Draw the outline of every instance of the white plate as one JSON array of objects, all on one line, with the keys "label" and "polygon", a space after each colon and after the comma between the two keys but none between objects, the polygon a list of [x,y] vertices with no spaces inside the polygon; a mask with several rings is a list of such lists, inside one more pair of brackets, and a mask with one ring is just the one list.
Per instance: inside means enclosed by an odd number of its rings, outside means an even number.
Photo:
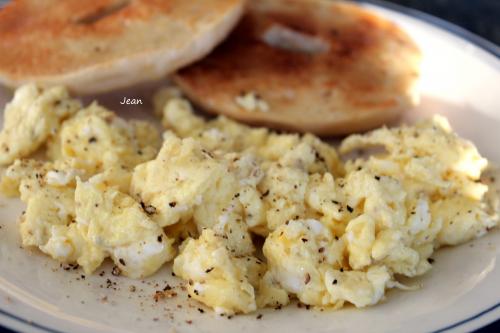
[{"label": "white plate", "polygon": [[[361,310],[349,308],[334,312],[318,312],[290,306],[279,311],[272,309],[257,312],[264,316],[258,321],[255,314],[227,319],[214,316],[211,312],[199,313],[198,309],[203,307],[187,299],[184,295],[165,301],[154,302],[152,294],[167,284],[178,284],[166,268],[145,282],[112,276],[107,266],[105,276],[87,276],[83,281],[80,270],[65,272],[58,265],[37,253],[29,253],[19,248],[16,219],[23,207],[17,200],[2,200],[0,208],[0,324],[22,332],[168,332],[173,328],[179,332],[341,332],[354,331],[388,332],[471,331],[500,318],[500,269],[496,263],[500,256],[500,231],[496,230],[479,240],[458,247],[441,250],[435,256],[434,270],[417,281],[423,282],[423,289],[415,292],[390,291],[384,304]],[[413,36],[425,54],[422,85],[423,93],[422,104],[408,121],[435,113],[445,114],[459,133],[475,142],[485,156],[496,162],[500,162],[500,109],[500,61],[492,54],[499,51],[481,40],[483,48],[473,45],[478,39],[458,29],[469,41],[434,25],[445,23],[435,20],[432,25],[412,16],[421,16],[410,10],[405,14],[379,6],[368,5],[374,10],[397,22]],[[109,97],[107,103],[116,109],[123,95]],[[4,104],[7,97],[5,91],[0,97],[0,105]],[[106,289],[107,279],[116,284]],[[136,286],[136,292],[129,292],[130,285]]]}]

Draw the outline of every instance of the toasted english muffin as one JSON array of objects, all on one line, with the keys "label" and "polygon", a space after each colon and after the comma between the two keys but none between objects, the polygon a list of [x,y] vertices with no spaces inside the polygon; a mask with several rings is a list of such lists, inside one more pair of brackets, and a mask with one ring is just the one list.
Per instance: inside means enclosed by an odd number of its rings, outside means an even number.
[{"label": "toasted english muffin", "polygon": [[313,0],[252,0],[249,4],[247,13],[230,37],[205,59],[181,70],[174,76],[174,80],[189,98],[210,112],[226,115],[247,123],[303,132],[311,132],[322,136],[344,134],[371,129],[396,118],[405,110],[409,109],[418,101],[417,84],[421,54],[412,39],[394,24],[354,4],[341,1]]},{"label": "toasted english muffin", "polygon": [[226,36],[239,20],[243,12],[244,0],[199,0],[193,1],[177,0],[16,0],[5,6],[0,12],[0,82],[11,87],[16,87],[28,82],[35,82],[41,85],[67,85],[73,92],[84,94],[103,92],[145,81],[157,79],[207,55]]}]

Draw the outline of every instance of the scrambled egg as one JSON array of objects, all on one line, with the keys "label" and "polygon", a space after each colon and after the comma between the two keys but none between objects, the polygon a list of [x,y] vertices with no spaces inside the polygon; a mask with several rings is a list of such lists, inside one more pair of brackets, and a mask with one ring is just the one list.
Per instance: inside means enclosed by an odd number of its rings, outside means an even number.
[{"label": "scrambled egg", "polygon": [[236,312],[247,313],[257,309],[255,295],[255,288],[259,285],[259,280],[265,271],[265,265],[258,259],[252,256],[236,256],[227,248],[227,240],[213,230],[205,229],[198,239],[189,239],[182,247],[181,253],[174,261],[173,270],[175,274],[188,281],[187,290],[192,297],[213,308],[218,313],[232,314]]},{"label": "scrambled egg", "polygon": [[[45,125],[39,128],[35,126],[37,140],[29,139],[33,147],[28,150],[10,149],[9,159],[16,159],[4,172],[0,185],[0,190],[7,196],[18,196],[28,206],[20,219],[20,231],[23,246],[37,248],[59,261],[66,263],[77,263],[89,274],[96,270],[106,258],[110,257],[125,275],[136,278],[147,276],[153,273],[166,262],[172,259],[176,251],[173,245],[174,239],[167,236],[161,227],[151,220],[149,213],[129,195],[133,167],[153,158],[157,154],[160,143],[160,135],[151,123],[140,121],[126,121],[95,103],[84,109],[78,102],[71,100],[64,88],[52,88],[44,91],[33,86],[19,88],[4,117],[12,117],[8,111],[13,110],[30,121],[19,121],[18,129],[7,119],[0,135],[14,140],[19,130],[32,123]],[[48,160],[22,159],[43,144],[47,145]]]},{"label": "scrambled egg", "polygon": [[160,145],[160,137],[157,130],[152,124],[142,121],[126,121],[103,107],[94,102],[88,107],[81,110],[71,118],[64,122],[58,132],[48,143],[47,153],[50,159],[57,160],[71,160],[73,168],[83,169],[91,173],[104,171],[114,166],[120,166],[130,169],[139,164],[154,159]]},{"label": "scrambled egg", "polygon": [[166,262],[171,260],[175,254],[175,250],[172,246],[174,240],[167,237],[161,227],[149,218],[147,212],[142,209],[140,204],[131,197],[114,188],[99,182],[99,179],[92,177],[88,182],[78,181],[74,197],[76,209],[76,224],[86,240],[112,257],[116,265],[128,276],[135,278],[141,278],[150,275],[155,272]]},{"label": "scrambled egg", "polygon": [[[488,163],[471,143],[457,136],[444,118],[437,116],[414,125],[379,129],[363,135],[352,135],[343,141],[338,150],[347,161],[343,163],[335,148],[312,135],[280,134],[261,128],[252,128],[222,117],[208,121],[196,115],[188,101],[173,87],[164,88],[154,98],[154,107],[165,129],[162,138],[151,123],[140,121],[127,121],[95,103],[85,108],[70,98],[63,88],[42,90],[33,86],[19,88],[6,110],[4,128],[0,134],[0,163],[10,165],[3,174],[0,189],[5,195],[19,197],[28,206],[19,223],[23,247],[36,247],[59,262],[78,263],[90,275],[109,257],[128,277],[141,278],[152,274],[172,259],[174,273],[186,281],[189,296],[223,314],[247,313],[266,306],[280,307],[295,299],[312,306],[338,308],[349,303],[361,308],[381,302],[388,288],[407,288],[396,280],[399,276],[416,277],[431,269],[431,255],[441,246],[456,245],[481,236],[498,224],[497,202],[487,199],[488,187],[479,180]],[[43,160],[28,159],[44,143],[47,147],[47,158]]]},{"label": "scrambled egg", "polygon": [[0,165],[6,165],[11,163],[17,158],[26,157],[38,149],[49,137],[57,132],[62,121],[69,117],[81,108],[81,103],[70,98],[66,89],[62,87],[55,87],[43,91],[34,85],[26,85],[17,90],[12,101],[6,105],[4,112],[4,119],[3,128],[0,134]]}]

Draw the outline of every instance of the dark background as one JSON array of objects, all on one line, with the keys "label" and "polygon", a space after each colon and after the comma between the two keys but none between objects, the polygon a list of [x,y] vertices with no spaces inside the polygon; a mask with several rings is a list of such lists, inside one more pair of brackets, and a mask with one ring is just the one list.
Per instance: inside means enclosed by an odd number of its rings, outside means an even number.
[{"label": "dark background", "polygon": [[[417,9],[430,14],[444,19],[462,27],[500,46],[500,0],[389,0],[387,1]],[[500,321],[499,321],[478,331],[482,333],[487,333],[500,332]],[[6,330],[0,327],[0,332],[11,332]],[[0,0],[0,6],[7,1]]]},{"label": "dark background", "polygon": [[456,24],[500,46],[500,0],[387,0],[387,1],[414,8],[441,18]]}]

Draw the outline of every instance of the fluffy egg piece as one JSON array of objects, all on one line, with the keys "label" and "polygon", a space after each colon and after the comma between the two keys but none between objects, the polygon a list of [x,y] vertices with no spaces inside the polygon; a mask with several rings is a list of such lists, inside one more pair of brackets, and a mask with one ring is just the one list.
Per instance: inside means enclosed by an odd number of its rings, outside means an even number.
[{"label": "fluffy egg piece", "polygon": [[142,278],[150,275],[157,271],[164,263],[172,259],[176,253],[173,244],[174,240],[167,237],[160,226],[156,224],[133,198],[121,192],[114,187],[107,187],[91,178],[88,182],[78,181],[75,193],[76,219],[80,229],[85,237],[96,246],[103,249],[110,254],[116,264],[126,276],[134,278]]}]

